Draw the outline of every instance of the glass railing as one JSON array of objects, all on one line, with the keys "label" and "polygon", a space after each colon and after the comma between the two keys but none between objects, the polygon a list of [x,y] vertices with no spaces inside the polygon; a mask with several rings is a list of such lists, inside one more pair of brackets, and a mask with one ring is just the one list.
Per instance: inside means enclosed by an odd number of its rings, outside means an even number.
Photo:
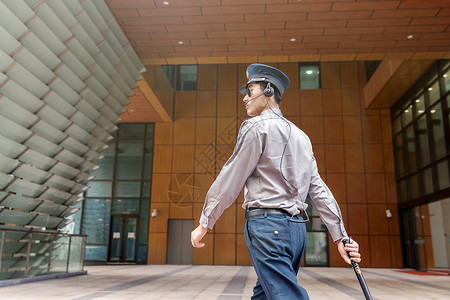
[{"label": "glass railing", "polygon": [[56,232],[32,231],[0,228],[0,280],[14,279],[61,273],[70,273],[84,271],[84,261],[87,235],[74,235]]}]

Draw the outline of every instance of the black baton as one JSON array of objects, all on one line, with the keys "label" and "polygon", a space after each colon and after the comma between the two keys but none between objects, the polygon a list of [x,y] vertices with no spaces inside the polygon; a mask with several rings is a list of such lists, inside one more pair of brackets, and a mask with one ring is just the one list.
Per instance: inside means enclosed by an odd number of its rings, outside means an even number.
[{"label": "black baton", "polygon": [[[351,264],[353,268],[357,278],[359,282],[366,299],[367,300],[373,300],[373,299],[366,283],[359,266],[355,261],[353,261],[351,256],[349,252],[347,251],[348,256],[351,260]],[[342,240],[342,241],[345,247],[348,243],[351,243],[351,238],[348,239],[346,238]]]}]

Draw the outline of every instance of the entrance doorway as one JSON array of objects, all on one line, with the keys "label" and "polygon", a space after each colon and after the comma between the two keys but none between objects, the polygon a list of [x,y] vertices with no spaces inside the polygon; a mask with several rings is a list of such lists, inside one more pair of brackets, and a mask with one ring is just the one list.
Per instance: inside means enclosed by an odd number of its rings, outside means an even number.
[{"label": "entrance doorway", "polygon": [[111,222],[110,244],[109,251],[109,257],[108,261],[113,262],[136,263],[136,247],[137,229],[137,225],[138,215],[113,215]]},{"label": "entrance doorway", "polygon": [[174,219],[170,219],[168,226],[168,233],[167,256],[167,264],[193,264],[193,248],[191,244],[190,238],[190,234],[194,227],[194,220]]}]

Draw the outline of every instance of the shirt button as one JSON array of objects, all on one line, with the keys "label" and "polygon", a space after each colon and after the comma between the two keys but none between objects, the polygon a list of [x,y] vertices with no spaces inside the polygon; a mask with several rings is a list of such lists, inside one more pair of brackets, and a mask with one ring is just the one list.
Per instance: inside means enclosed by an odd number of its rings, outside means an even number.
[{"label": "shirt button", "polygon": [[278,235],[276,234],[280,233],[276,230],[274,232],[274,234]]}]

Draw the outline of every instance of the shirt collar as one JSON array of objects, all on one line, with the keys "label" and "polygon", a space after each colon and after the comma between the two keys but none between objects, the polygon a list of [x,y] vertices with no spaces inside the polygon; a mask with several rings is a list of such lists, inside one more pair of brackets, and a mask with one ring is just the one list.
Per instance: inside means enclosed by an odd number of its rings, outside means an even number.
[{"label": "shirt collar", "polygon": [[264,116],[269,114],[273,114],[274,113],[280,116],[282,116],[282,113],[280,109],[278,108],[271,108],[264,110],[260,115],[260,116]]}]

